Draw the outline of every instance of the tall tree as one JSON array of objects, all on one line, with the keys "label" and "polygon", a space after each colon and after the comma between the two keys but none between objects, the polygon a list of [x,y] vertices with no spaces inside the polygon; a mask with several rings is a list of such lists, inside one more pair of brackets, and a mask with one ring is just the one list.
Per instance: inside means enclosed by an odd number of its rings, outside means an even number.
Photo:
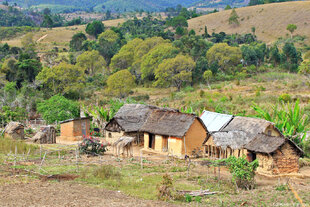
[{"label": "tall tree", "polygon": [[228,20],[229,22],[229,24],[233,25],[238,26],[240,25],[239,21],[239,17],[235,9],[232,9],[232,11]]},{"label": "tall tree", "polygon": [[87,38],[84,33],[80,32],[78,33],[73,35],[73,36],[70,42],[70,49],[73,51],[78,51],[82,50],[83,46],[83,43],[86,39],[87,41]]},{"label": "tall tree", "polygon": [[94,50],[90,51],[87,51],[83,53],[77,57],[77,65],[84,69],[88,75],[93,76],[96,72],[102,73],[105,71],[106,63],[105,59],[100,55],[98,51]]}]

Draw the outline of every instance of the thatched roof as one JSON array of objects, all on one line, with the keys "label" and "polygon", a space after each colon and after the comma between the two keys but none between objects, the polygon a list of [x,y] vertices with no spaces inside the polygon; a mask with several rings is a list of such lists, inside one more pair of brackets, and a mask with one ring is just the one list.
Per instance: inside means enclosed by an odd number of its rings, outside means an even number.
[{"label": "thatched roof", "polygon": [[160,135],[176,137],[183,137],[189,129],[196,119],[201,123],[206,130],[207,133],[207,130],[205,126],[200,118],[193,114],[189,114],[183,113],[177,111],[173,111],[165,109],[159,109],[157,110],[153,110],[144,124],[140,130],[140,131]]},{"label": "thatched roof", "polygon": [[121,129],[126,132],[136,132],[140,130],[140,129],[147,119],[147,118],[152,111],[159,108],[155,106],[151,106],[140,104],[125,104],[125,105],[121,107],[114,117],[112,119],[106,126],[105,129],[109,131],[113,131],[112,129],[112,125],[115,121]]},{"label": "thatched roof", "polygon": [[263,134],[258,134],[255,138],[246,145],[245,146],[246,149],[255,152],[264,153],[269,154],[267,153],[272,153],[274,152],[287,142],[289,142],[299,153],[303,154],[303,151],[294,143],[290,140],[284,137],[278,137],[270,136]]},{"label": "thatched roof", "polygon": [[245,117],[237,116],[233,118],[233,120],[221,131],[243,131],[249,134],[256,135],[260,133],[264,133],[266,129],[270,126],[274,127],[277,130],[274,126],[274,123],[267,121],[263,119],[249,117]]},{"label": "thatched roof", "polygon": [[232,149],[242,149],[244,146],[245,145],[253,139],[253,137],[249,136],[246,132],[240,131],[230,131],[226,132],[215,132],[210,135],[204,142],[204,145],[211,136],[213,139],[214,144],[218,147],[222,147],[220,148],[225,149],[228,147]]},{"label": "thatched roof", "polygon": [[18,122],[11,122],[6,126],[5,131],[5,133],[11,134],[17,132],[18,130],[22,130],[23,132],[24,128],[24,125]]}]

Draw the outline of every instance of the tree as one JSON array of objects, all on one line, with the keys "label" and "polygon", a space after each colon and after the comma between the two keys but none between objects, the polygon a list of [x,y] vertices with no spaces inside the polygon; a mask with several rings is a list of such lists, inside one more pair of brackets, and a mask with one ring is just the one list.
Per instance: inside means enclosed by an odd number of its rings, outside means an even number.
[{"label": "tree", "polygon": [[191,82],[192,78],[192,71],[193,71],[195,67],[195,63],[190,56],[179,55],[174,58],[164,60],[158,67],[155,71],[155,77],[156,79],[155,86],[173,86],[177,87],[178,92],[181,88],[183,83],[190,82]]},{"label": "tree", "polygon": [[135,85],[135,77],[127,70],[122,70],[115,73],[110,76],[109,77],[107,81],[107,92],[118,97],[123,98],[127,96],[131,90]]},{"label": "tree", "polygon": [[239,24],[239,17],[235,9],[232,9],[232,11],[228,20],[229,22],[229,24],[233,24],[234,25],[239,26],[240,22]]},{"label": "tree", "polygon": [[210,35],[208,33],[207,25],[206,27],[205,25],[203,37],[206,38],[210,37]]},{"label": "tree", "polygon": [[196,33],[193,29],[189,31],[189,36],[195,36],[196,34]]},{"label": "tree", "polygon": [[109,42],[115,43],[119,38],[119,34],[117,34],[117,33],[110,29],[108,30],[107,30],[99,35],[98,40],[99,38],[99,41],[107,40]]},{"label": "tree", "polygon": [[253,25],[251,28],[251,30],[253,34],[254,35],[255,35],[256,29]]},{"label": "tree", "polygon": [[143,56],[141,66],[141,71],[142,75],[141,76],[142,80],[143,80],[147,79],[151,81],[155,79],[154,71],[163,60],[168,58],[172,58],[176,56],[178,52],[178,49],[174,47],[171,43],[161,43],[163,44],[159,44],[149,51],[147,54]]},{"label": "tree", "polygon": [[42,24],[43,27],[52,28],[54,24],[54,22],[51,17],[50,15],[44,15],[44,18]]},{"label": "tree", "polygon": [[224,10],[229,10],[233,8],[229,5],[227,5]]},{"label": "tree", "polygon": [[273,62],[274,67],[275,66],[281,63],[281,56],[278,48],[277,45],[275,45],[271,47],[270,50],[270,61]]},{"label": "tree", "polygon": [[210,89],[211,90],[210,84],[209,84],[211,77],[212,79],[212,75],[213,75],[211,70],[208,70],[204,72],[203,77],[206,81],[208,85],[208,86]]},{"label": "tree", "polygon": [[167,21],[167,25],[173,27],[173,28],[182,27],[188,27],[188,23],[186,18],[183,16],[178,16],[171,19],[172,20]]},{"label": "tree", "polygon": [[182,27],[181,28],[180,26],[176,28],[176,30],[175,34],[179,36],[182,36],[186,34],[186,29]]},{"label": "tree", "polygon": [[286,29],[291,33],[291,39],[293,34],[293,33],[297,28],[298,27],[294,24],[288,24]]},{"label": "tree", "polygon": [[289,70],[294,72],[297,71],[299,65],[302,60],[301,53],[297,51],[293,43],[287,42],[286,42],[283,48],[283,55],[284,67]]},{"label": "tree", "polygon": [[74,101],[66,99],[64,96],[58,95],[56,95],[45,101],[38,103],[37,109],[40,114],[41,114],[43,119],[47,121],[50,124],[55,123],[55,121],[63,121],[69,119],[76,118],[80,116],[80,108],[78,103]]},{"label": "tree", "polygon": [[212,64],[217,63],[221,70],[224,72],[229,69],[241,63],[242,55],[241,51],[239,47],[232,47],[230,46],[226,43],[219,43],[214,45],[208,50],[206,56],[209,63],[210,64]]},{"label": "tree", "polygon": [[100,33],[104,32],[105,28],[104,24],[100,21],[96,20],[91,23],[88,23],[86,27],[86,30],[85,30],[87,34],[91,35],[97,38],[99,34],[102,34]]},{"label": "tree", "polygon": [[87,38],[85,34],[81,32],[78,33],[73,35],[72,40],[70,42],[70,49],[73,51],[78,51],[82,50],[83,46],[83,43],[86,39],[87,41]]},{"label": "tree", "polygon": [[58,65],[53,67],[54,68],[45,68],[40,72],[36,78],[39,81],[45,86],[50,89],[55,93],[53,94],[68,94],[71,92],[80,92],[84,85],[85,80],[85,76],[84,69],[78,66],[62,62]]},{"label": "tree", "polygon": [[111,60],[110,68],[111,68],[113,72],[119,71],[120,70],[127,69],[132,66],[132,65],[134,61],[134,52],[136,47],[143,42],[143,40],[138,38],[135,39],[130,41],[120,49],[120,50]]},{"label": "tree", "polygon": [[98,72],[103,73],[105,69],[106,65],[106,62],[104,58],[100,55],[98,51],[94,50],[90,51],[87,51],[83,53],[77,57],[77,65],[85,70],[88,75],[92,76],[96,73]]}]

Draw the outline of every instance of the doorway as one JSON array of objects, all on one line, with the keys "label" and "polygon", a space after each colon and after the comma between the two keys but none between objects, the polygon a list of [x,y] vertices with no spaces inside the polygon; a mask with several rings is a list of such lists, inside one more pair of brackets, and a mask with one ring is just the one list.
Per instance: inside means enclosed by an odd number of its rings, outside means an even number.
[{"label": "doorway", "polygon": [[149,134],[149,146],[147,147],[154,149],[155,147],[155,135],[150,133]]},{"label": "doorway", "polygon": [[163,135],[163,140],[162,151],[164,152],[168,152],[168,137],[164,136]]}]

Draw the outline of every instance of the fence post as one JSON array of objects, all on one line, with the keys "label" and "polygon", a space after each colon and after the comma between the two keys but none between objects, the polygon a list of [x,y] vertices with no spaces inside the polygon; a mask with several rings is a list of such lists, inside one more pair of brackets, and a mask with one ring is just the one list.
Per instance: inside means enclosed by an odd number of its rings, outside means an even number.
[{"label": "fence post", "polygon": [[26,158],[27,162],[28,161],[28,157],[31,150],[31,148],[29,148]]},{"label": "fence post", "polygon": [[140,160],[141,164],[140,162],[141,166],[141,171],[143,168],[143,161],[142,152],[142,148],[140,151]]},{"label": "fence post", "polygon": [[[16,166],[17,152],[17,145],[15,145],[15,149],[14,160],[14,168]],[[14,169],[15,171],[15,168]]]},{"label": "fence post", "polygon": [[78,156],[78,147],[76,150],[76,154],[75,152],[76,156],[76,166],[77,170],[76,170],[78,173],[79,169]]}]

